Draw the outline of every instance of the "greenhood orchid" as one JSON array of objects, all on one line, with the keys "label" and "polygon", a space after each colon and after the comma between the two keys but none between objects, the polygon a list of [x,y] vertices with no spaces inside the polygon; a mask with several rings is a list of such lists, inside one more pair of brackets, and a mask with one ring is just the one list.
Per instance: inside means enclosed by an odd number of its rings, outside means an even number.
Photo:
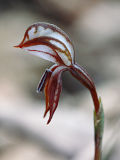
[{"label": "greenhood orchid", "polygon": [[60,95],[62,88],[62,83],[61,76],[64,71],[68,71],[77,79],[87,88],[88,88],[92,96],[95,108],[96,113],[98,112],[99,108],[99,104],[98,97],[96,91],[95,86],[92,80],[85,70],[75,62],[75,52],[71,41],[66,33],[56,26],[52,24],[44,23],[37,23],[32,25],[25,31],[24,37],[22,41],[19,45],[15,46],[16,47],[23,49],[27,51],[31,54],[47,60],[53,62],[54,64],[53,66],[46,70],[41,79],[41,80],[38,85],[37,91],[38,93],[44,90],[45,95],[46,99],[46,109],[44,114],[44,118],[48,112],[50,113],[49,118],[47,124],[50,122],[56,109],[57,108]]}]

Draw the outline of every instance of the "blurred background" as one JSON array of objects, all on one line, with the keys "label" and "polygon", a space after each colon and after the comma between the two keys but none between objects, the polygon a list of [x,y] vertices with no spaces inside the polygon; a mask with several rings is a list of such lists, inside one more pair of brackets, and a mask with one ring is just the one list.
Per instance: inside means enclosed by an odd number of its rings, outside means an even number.
[{"label": "blurred background", "polygon": [[98,93],[102,98],[105,114],[105,126],[103,144],[103,160],[116,160],[120,159],[120,107],[119,103],[120,97],[120,18],[120,0],[113,0],[59,0],[0,0],[0,160],[92,160],[94,153],[94,143],[93,138],[94,134],[93,129],[93,105],[91,97],[87,89],[86,89],[67,72],[63,74],[63,90],[58,107],[50,125],[46,125],[47,117],[43,120],[43,114],[45,109],[44,94],[42,93],[38,95],[36,92],[37,85],[45,69],[52,65],[51,63],[33,56],[27,54],[23,51],[12,47],[19,44],[23,37],[25,31],[32,23],[44,21],[58,25],[60,27],[70,36],[75,48],[77,62],[85,68],[92,77],[95,83]]}]

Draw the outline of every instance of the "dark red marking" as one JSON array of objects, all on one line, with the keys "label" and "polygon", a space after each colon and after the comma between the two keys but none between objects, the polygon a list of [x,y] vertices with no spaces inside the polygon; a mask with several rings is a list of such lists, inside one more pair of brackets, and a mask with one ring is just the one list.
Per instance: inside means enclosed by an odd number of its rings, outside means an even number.
[{"label": "dark red marking", "polygon": [[99,102],[95,86],[92,79],[91,78],[86,72],[87,71],[83,70],[83,68],[77,64],[76,64],[72,66],[71,65],[70,71],[73,76],[77,79],[87,88],[88,88],[91,94],[94,104],[96,113],[98,113],[99,109]]}]

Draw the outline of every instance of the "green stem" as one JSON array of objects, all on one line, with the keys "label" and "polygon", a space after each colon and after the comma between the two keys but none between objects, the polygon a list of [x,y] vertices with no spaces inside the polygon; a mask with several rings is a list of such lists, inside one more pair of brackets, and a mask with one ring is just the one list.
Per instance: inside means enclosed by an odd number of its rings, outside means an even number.
[{"label": "green stem", "polygon": [[99,106],[99,110],[96,114],[96,111],[94,111],[94,128],[95,136],[94,134],[95,142],[95,153],[94,160],[101,160],[102,158],[102,140],[103,136],[104,122],[104,113],[102,103],[100,98],[99,97],[99,102],[100,108]]}]

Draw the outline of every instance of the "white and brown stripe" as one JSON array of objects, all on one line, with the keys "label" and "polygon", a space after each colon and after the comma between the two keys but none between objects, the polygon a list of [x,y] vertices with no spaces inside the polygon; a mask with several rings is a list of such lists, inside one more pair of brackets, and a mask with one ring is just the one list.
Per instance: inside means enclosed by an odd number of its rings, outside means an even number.
[{"label": "white and brown stripe", "polygon": [[40,57],[47,60],[51,61],[55,63],[63,64],[69,66],[74,63],[74,51],[72,43],[66,33],[56,26],[52,24],[44,23],[38,23],[31,25],[26,31],[23,40],[18,47],[22,48],[30,52],[30,53]]}]

